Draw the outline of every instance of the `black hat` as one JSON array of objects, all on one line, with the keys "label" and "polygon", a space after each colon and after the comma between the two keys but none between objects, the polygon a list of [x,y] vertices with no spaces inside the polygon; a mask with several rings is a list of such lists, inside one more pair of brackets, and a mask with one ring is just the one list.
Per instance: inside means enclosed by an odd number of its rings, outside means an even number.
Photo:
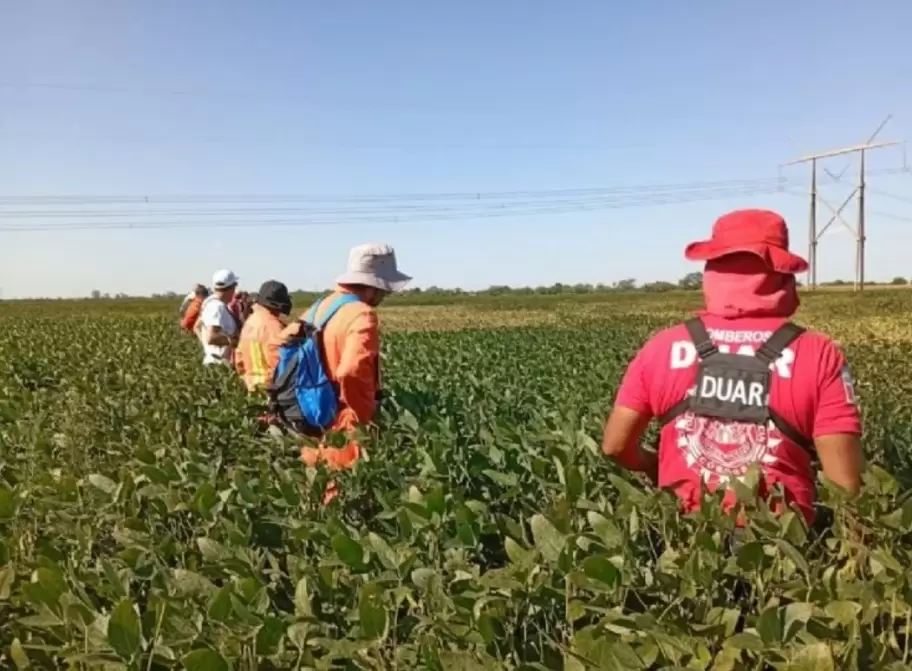
[{"label": "black hat", "polygon": [[257,294],[256,302],[266,308],[276,310],[285,315],[290,314],[292,307],[292,300],[286,285],[280,282],[273,280],[269,280],[262,284]]}]

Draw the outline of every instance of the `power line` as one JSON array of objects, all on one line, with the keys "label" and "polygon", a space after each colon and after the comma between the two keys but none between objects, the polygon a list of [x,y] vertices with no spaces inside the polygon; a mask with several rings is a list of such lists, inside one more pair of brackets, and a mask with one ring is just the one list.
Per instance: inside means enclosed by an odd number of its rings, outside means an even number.
[{"label": "power line", "polygon": [[[509,201],[518,199],[595,198],[618,196],[653,195],[695,190],[733,188],[776,188],[797,185],[798,182],[780,176],[744,179],[589,188],[523,190],[505,191],[481,191],[367,194],[195,194],[116,195],[64,194],[19,196],[11,195],[0,195],[0,207],[31,205],[30,206],[140,205],[235,204],[243,205],[257,203],[275,204],[282,203],[397,203],[405,201]],[[909,172],[904,167],[868,171],[868,175],[889,175]],[[0,215],[12,216],[17,213],[0,209]]]},{"label": "power line", "polygon": [[[793,182],[782,177],[592,188],[467,192],[377,194],[167,194],[154,196],[74,195],[0,196],[0,219],[82,219],[69,222],[5,223],[0,231],[11,232],[97,230],[293,226],[332,226],[386,223],[403,224],[407,223],[565,214],[784,193],[797,195],[787,189]],[[207,209],[159,209],[164,205],[240,205],[236,207],[211,207]],[[867,174],[894,174],[907,171],[903,168],[871,171]],[[97,209],[120,204],[149,206],[141,208]],[[46,209],[2,209],[8,206],[41,205]],[[249,207],[258,203],[264,205],[298,203],[296,207]],[[828,172],[834,184],[842,178]],[[204,216],[208,221],[187,221]],[[163,217],[156,222],[147,217]],[[96,209],[71,209],[92,206]]]},{"label": "power line", "polygon": [[106,129],[98,132],[83,128],[78,129],[51,127],[38,130],[12,128],[0,129],[0,136],[13,139],[36,138],[47,141],[50,137],[92,141],[105,140],[121,142],[154,144],[191,142],[195,145],[236,146],[276,147],[289,148],[294,143],[295,149],[370,152],[441,152],[535,152],[539,151],[610,152],[630,151],[639,152],[655,148],[655,144],[647,142],[616,142],[599,138],[549,143],[519,140],[514,142],[436,141],[403,142],[363,141],[346,137],[336,139],[323,137],[318,138],[286,132],[271,128],[248,133],[213,134],[197,132],[187,128],[168,129],[160,132],[150,132],[146,130],[112,132]]},{"label": "power line", "polygon": [[912,204],[912,198],[893,194],[889,192],[874,188],[868,187],[869,192],[901,202],[909,204]]},{"label": "power line", "polygon": [[511,100],[506,96],[499,98],[486,95],[484,106],[467,106],[452,102],[396,101],[378,100],[377,96],[367,97],[346,97],[333,93],[332,97],[313,95],[307,90],[293,90],[261,92],[207,88],[197,86],[180,88],[174,87],[145,87],[79,82],[71,83],[1,80],[0,89],[28,91],[35,90],[111,95],[130,95],[153,96],[173,98],[248,101],[271,101],[326,108],[347,109],[405,110],[468,114],[489,113],[514,113],[520,107],[525,107],[547,99],[549,105],[575,100],[575,96],[563,96],[545,95],[532,99]]},{"label": "power line", "polygon": [[886,212],[872,210],[870,213],[878,216],[884,218],[906,223],[912,223],[912,217],[909,217]]},{"label": "power line", "polygon": [[0,216],[22,219],[44,219],[80,217],[109,218],[164,216],[197,217],[248,216],[252,215],[265,216],[296,214],[321,215],[356,215],[375,216],[393,213],[464,212],[467,216],[477,211],[496,210],[509,210],[546,207],[567,207],[596,206],[678,195],[697,196],[704,194],[711,195],[749,191],[782,188],[781,185],[760,184],[741,186],[646,192],[573,198],[563,198],[491,201],[480,199],[473,201],[443,201],[427,203],[382,203],[367,206],[359,204],[331,207],[243,207],[208,209],[182,210],[152,208],[142,209],[79,210],[0,210]]},{"label": "power line", "polygon": [[25,204],[155,204],[281,202],[378,202],[456,200],[494,200],[518,198],[540,198],[598,196],[617,194],[651,193],[698,189],[768,185],[773,186],[783,183],[783,178],[777,177],[749,179],[639,185],[611,187],[498,191],[427,192],[372,194],[172,194],[150,195],[83,195],[75,194],[20,196],[0,196],[0,205]]},{"label": "power line", "polygon": [[198,98],[294,102],[317,107],[367,107],[397,109],[454,110],[450,105],[415,103],[383,103],[378,105],[376,99],[372,102],[363,99],[329,100],[305,95],[299,92],[267,93],[255,93],[247,91],[207,89],[201,88],[135,87],[116,85],[81,83],[21,82],[6,80],[0,82],[0,88],[15,90],[40,90],[121,95],[142,95],[187,98]]},{"label": "power line", "polygon": [[264,219],[209,221],[178,221],[174,220],[127,222],[118,221],[96,222],[91,221],[59,224],[33,224],[0,226],[0,231],[12,232],[102,230],[134,229],[138,230],[149,229],[155,230],[178,228],[184,229],[289,226],[335,226],[359,224],[399,224],[491,218],[510,216],[528,216],[551,215],[665,205],[759,195],[771,195],[783,192],[779,186],[769,187],[762,188],[748,188],[683,192],[611,201],[582,202],[572,206],[567,204],[555,205],[545,204],[523,208],[495,208],[479,211],[431,212],[417,212],[388,215],[362,214],[326,219]]}]

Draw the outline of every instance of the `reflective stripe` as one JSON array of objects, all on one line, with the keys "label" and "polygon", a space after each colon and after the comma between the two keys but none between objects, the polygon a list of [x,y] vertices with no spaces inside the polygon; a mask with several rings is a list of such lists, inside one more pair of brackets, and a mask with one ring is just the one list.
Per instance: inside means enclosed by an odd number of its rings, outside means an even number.
[{"label": "reflective stripe", "polygon": [[251,367],[251,371],[247,374],[248,380],[248,386],[259,385],[265,385],[268,372],[267,368],[266,355],[262,344],[258,341],[249,341],[249,358]]},{"label": "reflective stripe", "polygon": [[270,361],[270,351],[273,341],[282,330],[281,322],[267,311],[261,308],[257,307],[244,327],[239,344],[238,351],[242,363],[240,372],[247,387],[251,391],[258,386],[268,386],[274,373],[275,361]]}]

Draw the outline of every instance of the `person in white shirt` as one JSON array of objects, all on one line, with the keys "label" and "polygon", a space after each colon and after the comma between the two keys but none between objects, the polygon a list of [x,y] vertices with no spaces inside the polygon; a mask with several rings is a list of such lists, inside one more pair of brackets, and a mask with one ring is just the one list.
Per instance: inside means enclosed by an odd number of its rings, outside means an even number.
[{"label": "person in white shirt", "polygon": [[202,305],[199,321],[199,336],[203,346],[204,356],[203,365],[231,364],[240,329],[238,320],[228,307],[236,292],[239,279],[231,270],[223,269],[214,273],[212,283],[213,291]]}]

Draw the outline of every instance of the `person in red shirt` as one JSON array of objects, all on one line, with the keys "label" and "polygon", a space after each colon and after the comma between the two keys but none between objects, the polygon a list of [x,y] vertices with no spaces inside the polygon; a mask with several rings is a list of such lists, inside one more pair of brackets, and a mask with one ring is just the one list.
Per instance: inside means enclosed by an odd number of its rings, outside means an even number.
[{"label": "person in red shirt", "polygon": [[[625,374],[604,432],[603,451],[623,467],[648,474],[659,487],[673,487],[686,512],[698,508],[702,481],[710,491],[745,475],[752,464],[758,464],[762,475],[760,492],[767,495],[777,483],[785,491],[785,505],[796,505],[810,525],[814,520],[815,484],[813,453],[829,480],[853,494],[860,489],[863,460],[860,438],[862,430],[851,371],[842,352],[828,336],[793,326],[789,321],[799,305],[795,274],[808,270],[806,261],[789,251],[788,232],[784,218],[768,210],[738,210],[722,216],[714,225],[711,240],[689,244],[684,255],[690,261],[706,261],[703,283],[705,308],[695,320],[663,330],[651,338],[634,357]],[[663,422],[657,451],[642,449],[641,438],[653,417]],[[735,505],[735,495],[730,490],[723,501],[727,510]],[[783,502],[772,501],[774,510],[782,510]],[[745,362],[737,354],[754,359]]]}]

